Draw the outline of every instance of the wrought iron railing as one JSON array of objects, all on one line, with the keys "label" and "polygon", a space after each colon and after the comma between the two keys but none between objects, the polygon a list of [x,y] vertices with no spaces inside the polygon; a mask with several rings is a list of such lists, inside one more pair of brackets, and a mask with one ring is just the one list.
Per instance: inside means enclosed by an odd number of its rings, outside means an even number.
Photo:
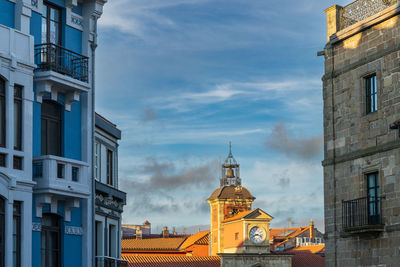
[{"label": "wrought iron railing", "polygon": [[381,197],[364,197],[363,198],[353,199],[355,200],[342,201],[342,222],[343,230],[349,230],[353,228],[357,228],[382,224],[381,211]]},{"label": "wrought iron railing", "polygon": [[105,256],[96,256],[96,267],[128,267],[128,261],[123,260],[111,257]]},{"label": "wrought iron railing", "polygon": [[340,28],[341,30],[354,24],[387,8],[392,5],[399,3],[399,0],[358,0],[342,8],[340,14]]},{"label": "wrought iron railing", "polygon": [[53,71],[69,76],[73,78],[84,82],[88,82],[88,57],[79,54],[55,44],[47,43],[43,44],[35,45],[35,63],[37,67],[36,71]]}]

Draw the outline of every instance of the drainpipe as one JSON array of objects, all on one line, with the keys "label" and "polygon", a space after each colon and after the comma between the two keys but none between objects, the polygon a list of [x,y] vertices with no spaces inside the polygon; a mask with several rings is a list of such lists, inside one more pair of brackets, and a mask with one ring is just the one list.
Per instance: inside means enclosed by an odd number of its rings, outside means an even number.
[{"label": "drainpipe", "polygon": [[[94,227],[96,222],[95,221],[95,187],[94,160],[94,156],[95,150],[94,152],[95,126],[95,51],[97,47],[97,23],[98,17],[94,15],[94,32],[93,41],[90,46],[91,48],[91,57],[92,71],[91,75],[92,83],[91,93],[92,101],[92,109],[91,113],[92,117],[92,132],[91,145],[92,151],[91,155],[92,171],[92,190],[93,194],[92,199],[92,227]],[[95,266],[96,260],[95,256],[97,252],[95,250],[96,246],[95,245],[95,236],[97,233],[93,232],[96,230],[92,230],[92,262],[93,262],[92,266]]]}]

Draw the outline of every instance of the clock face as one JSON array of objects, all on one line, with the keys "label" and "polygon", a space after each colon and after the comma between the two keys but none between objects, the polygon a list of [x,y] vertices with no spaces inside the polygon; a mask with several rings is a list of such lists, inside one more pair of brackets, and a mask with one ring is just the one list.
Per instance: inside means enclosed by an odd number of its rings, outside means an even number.
[{"label": "clock face", "polygon": [[250,238],[250,240],[254,243],[258,244],[263,242],[266,236],[264,230],[256,226],[251,229],[249,234]]}]

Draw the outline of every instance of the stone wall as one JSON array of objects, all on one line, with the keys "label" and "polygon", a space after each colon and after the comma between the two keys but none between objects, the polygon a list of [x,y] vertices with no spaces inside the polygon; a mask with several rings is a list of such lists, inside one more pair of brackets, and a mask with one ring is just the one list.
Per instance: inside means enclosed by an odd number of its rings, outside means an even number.
[{"label": "stone wall", "polygon": [[261,254],[219,254],[221,258],[221,267],[292,267],[291,259],[291,255],[283,255]]},{"label": "stone wall", "polygon": [[[348,29],[335,33],[325,48],[325,74],[323,78],[324,122],[324,172],[326,251],[326,266],[398,266],[400,259],[400,142],[398,130],[390,130],[389,125],[400,118],[400,27],[399,8],[393,7],[391,12],[382,12],[382,16],[366,19]],[[372,171],[379,171],[380,194],[384,197],[381,203],[384,228],[382,232],[345,235],[342,228],[342,201],[350,200],[367,196],[367,188],[365,174]],[[376,72],[378,93],[378,110],[367,115],[366,104],[365,77]]]}]

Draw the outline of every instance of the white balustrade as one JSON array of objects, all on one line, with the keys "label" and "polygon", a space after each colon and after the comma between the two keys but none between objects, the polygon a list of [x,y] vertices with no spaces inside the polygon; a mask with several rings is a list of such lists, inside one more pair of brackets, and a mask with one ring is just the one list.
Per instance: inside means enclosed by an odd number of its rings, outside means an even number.
[{"label": "white balustrade", "polygon": [[90,195],[90,180],[88,176],[89,166],[86,162],[50,155],[46,155],[33,158],[33,178],[36,183],[35,190],[36,193],[48,193],[85,198]]}]

